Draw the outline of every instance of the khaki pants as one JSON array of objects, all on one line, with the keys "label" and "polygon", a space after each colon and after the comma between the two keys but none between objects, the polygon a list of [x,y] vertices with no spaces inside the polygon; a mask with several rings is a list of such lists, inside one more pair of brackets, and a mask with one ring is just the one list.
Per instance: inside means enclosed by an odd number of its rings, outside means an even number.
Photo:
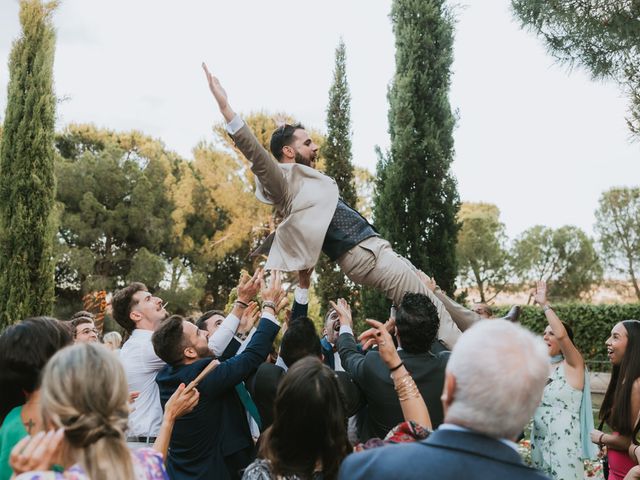
[{"label": "khaki pants", "polygon": [[374,287],[381,291],[398,306],[406,292],[420,293],[429,297],[436,307],[440,318],[438,337],[448,349],[452,349],[461,333],[482,317],[449,299],[442,291],[431,292],[424,286],[415,272],[416,268],[408,260],[394,252],[389,242],[379,237],[371,237],[364,240],[340,257],[337,262],[341,269],[349,279],[358,284]]}]

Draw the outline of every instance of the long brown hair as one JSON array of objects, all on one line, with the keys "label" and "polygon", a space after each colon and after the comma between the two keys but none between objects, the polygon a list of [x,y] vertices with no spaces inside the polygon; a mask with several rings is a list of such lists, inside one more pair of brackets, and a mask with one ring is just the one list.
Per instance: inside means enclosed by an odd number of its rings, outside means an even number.
[{"label": "long brown hair", "polygon": [[640,320],[626,320],[621,322],[627,333],[627,343],[624,355],[620,364],[613,366],[611,378],[600,409],[599,418],[606,421],[611,428],[622,435],[631,435],[634,428],[635,417],[632,420],[631,403],[631,394],[634,382],[640,377]]},{"label": "long brown hair", "polygon": [[131,454],[126,444],[125,433],[129,413],[127,384],[125,374],[118,358],[101,344],[77,344],[56,353],[44,369],[41,392],[41,406],[46,425],[64,428],[66,441],[71,448],[69,460],[78,463],[92,480],[134,480],[134,472]]},{"label": "long brown hair", "polygon": [[259,456],[270,461],[273,475],[296,475],[303,479],[312,478],[318,460],[322,463],[323,477],[327,480],[337,479],[340,464],[352,449],[347,436],[344,400],[335,373],[323,364],[317,357],[306,357],[296,362],[284,377],[278,388],[274,405],[274,423],[262,436]]}]

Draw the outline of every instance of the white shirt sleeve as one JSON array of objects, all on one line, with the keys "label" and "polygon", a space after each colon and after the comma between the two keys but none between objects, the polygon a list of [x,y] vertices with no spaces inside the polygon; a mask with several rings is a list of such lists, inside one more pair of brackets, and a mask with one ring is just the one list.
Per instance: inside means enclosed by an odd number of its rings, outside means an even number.
[{"label": "white shirt sleeve", "polygon": [[342,325],[340,326],[339,335],[340,335],[344,333],[348,333],[352,335],[353,335],[353,331],[351,327],[346,325]]},{"label": "white shirt sleeve", "polygon": [[236,116],[227,124],[226,128],[228,133],[232,135],[236,133],[240,130],[244,124],[243,120],[240,116],[236,114]]},{"label": "white shirt sleeve", "polygon": [[296,303],[301,304],[299,305],[304,305],[308,304],[308,289],[301,288],[297,286],[294,292],[294,296]]},{"label": "white shirt sleeve", "polygon": [[225,319],[217,330],[209,337],[208,344],[209,348],[211,349],[216,357],[220,357],[223,353],[233,338],[234,335],[238,328],[241,319],[230,313]]}]

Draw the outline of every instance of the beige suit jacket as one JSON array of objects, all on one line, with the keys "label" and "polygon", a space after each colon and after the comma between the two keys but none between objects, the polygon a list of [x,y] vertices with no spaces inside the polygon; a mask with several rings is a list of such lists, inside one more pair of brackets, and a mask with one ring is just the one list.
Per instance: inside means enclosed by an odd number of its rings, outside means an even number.
[{"label": "beige suit jacket", "polygon": [[261,201],[274,205],[285,219],[277,227],[265,267],[268,270],[296,271],[311,268],[317,263],[328,227],[335,212],[339,195],[338,187],[333,179],[314,169],[300,164],[280,164],[261,145],[245,123],[237,132],[231,135],[239,149],[251,164],[251,169],[257,178],[256,195]]}]

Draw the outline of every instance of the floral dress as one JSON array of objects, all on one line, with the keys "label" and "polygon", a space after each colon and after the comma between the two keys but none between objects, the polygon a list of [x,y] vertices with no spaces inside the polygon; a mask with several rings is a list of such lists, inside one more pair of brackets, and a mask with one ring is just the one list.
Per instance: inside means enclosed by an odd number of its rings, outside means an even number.
[{"label": "floral dress", "polygon": [[[163,463],[163,458],[161,454],[150,448],[142,448],[131,453],[133,462],[135,480],[169,480],[168,476]],[[61,473],[49,471],[45,472],[39,471],[24,473],[16,477],[16,480],[90,480],[80,465],[76,464]]]},{"label": "floral dress", "polygon": [[531,456],[533,465],[556,480],[575,480],[584,478],[584,465],[581,459],[582,454],[580,424],[580,410],[582,398],[582,391],[574,388],[566,382],[564,367],[564,361],[551,373],[549,381],[544,390],[542,401],[534,415],[531,436]]}]

